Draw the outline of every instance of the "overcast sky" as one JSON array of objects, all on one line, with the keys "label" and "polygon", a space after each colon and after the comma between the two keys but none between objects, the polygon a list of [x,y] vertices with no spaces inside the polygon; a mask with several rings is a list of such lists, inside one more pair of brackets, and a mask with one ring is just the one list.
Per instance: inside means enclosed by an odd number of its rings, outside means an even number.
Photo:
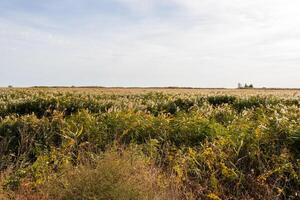
[{"label": "overcast sky", "polygon": [[0,86],[65,85],[137,86],[183,86],[206,87],[236,87],[238,82],[246,83],[252,83],[256,86],[277,87],[300,87],[300,0],[295,0],[0,0]]}]

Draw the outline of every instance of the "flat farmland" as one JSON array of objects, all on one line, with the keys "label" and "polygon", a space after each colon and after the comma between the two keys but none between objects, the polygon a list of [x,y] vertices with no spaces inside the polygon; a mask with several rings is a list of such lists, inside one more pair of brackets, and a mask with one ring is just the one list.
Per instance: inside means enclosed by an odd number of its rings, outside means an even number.
[{"label": "flat farmland", "polygon": [[150,93],[152,92],[157,93],[180,94],[191,94],[208,96],[217,95],[232,95],[244,97],[251,96],[272,96],[292,98],[293,97],[300,97],[300,89],[270,88],[248,89],[236,89],[214,88],[192,88],[160,87],[157,88],[153,87],[144,88],[140,87],[127,88],[125,87],[33,87],[31,88],[0,88],[0,93],[5,93],[9,91],[14,91],[41,92],[56,93],[63,92],[61,93],[70,92],[74,93],[97,94],[137,94]]}]

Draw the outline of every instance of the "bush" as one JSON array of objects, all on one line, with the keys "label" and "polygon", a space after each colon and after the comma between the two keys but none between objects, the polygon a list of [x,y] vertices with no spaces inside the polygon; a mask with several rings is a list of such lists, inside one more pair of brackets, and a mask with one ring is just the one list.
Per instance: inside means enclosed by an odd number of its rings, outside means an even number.
[{"label": "bush", "polygon": [[50,120],[46,118],[39,119],[34,115],[29,115],[19,118],[15,116],[5,118],[5,119],[0,122],[0,165],[0,170],[12,164],[18,165],[29,164],[35,161],[38,155],[50,150],[50,147],[56,147],[60,146],[61,142],[61,133],[63,121],[62,123],[61,119],[62,119],[60,114],[57,114]]},{"label": "bush", "polygon": [[139,199],[175,199],[179,199],[177,189],[170,187],[171,179],[167,180],[159,170],[148,164],[145,158],[137,153],[135,149],[135,153],[128,151],[115,152],[117,151],[108,152],[95,160],[90,164],[82,164],[76,167],[71,166],[64,169],[60,176],[56,176],[50,177],[49,181],[45,182],[40,188],[41,193],[51,199],[105,199],[117,200],[122,199],[126,200]]}]

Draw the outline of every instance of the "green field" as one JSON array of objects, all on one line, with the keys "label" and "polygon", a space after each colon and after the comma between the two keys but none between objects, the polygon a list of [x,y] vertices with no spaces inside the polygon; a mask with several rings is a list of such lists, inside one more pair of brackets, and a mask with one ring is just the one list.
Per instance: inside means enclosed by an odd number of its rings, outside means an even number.
[{"label": "green field", "polygon": [[213,200],[228,199],[300,199],[300,90],[232,89],[172,89],[154,88],[150,89],[136,88],[129,89],[115,88],[48,88],[8,89],[2,88],[0,94],[0,199],[125,199],[171,199],[209,199]]}]

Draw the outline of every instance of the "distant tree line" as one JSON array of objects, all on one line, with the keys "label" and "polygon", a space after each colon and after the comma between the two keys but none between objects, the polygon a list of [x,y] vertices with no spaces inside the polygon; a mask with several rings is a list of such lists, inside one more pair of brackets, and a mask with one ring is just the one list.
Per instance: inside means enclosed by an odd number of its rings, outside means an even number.
[{"label": "distant tree line", "polygon": [[243,86],[241,83],[238,83],[238,89],[249,89],[254,88],[253,84],[249,84],[249,86],[246,82]]}]

